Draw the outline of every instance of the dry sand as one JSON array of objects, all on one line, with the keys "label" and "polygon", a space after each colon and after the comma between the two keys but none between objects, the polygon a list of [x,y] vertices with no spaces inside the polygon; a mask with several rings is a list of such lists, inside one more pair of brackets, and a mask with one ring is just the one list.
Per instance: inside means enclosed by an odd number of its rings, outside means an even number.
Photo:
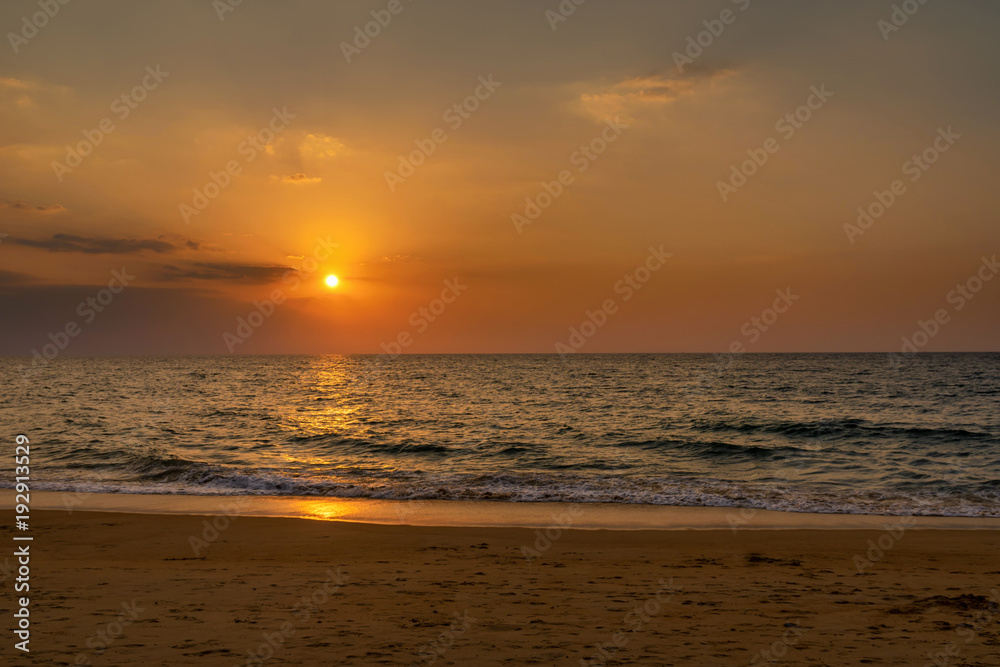
[{"label": "dry sand", "polygon": [[[788,665],[927,665],[986,665],[1000,665],[1000,531],[909,530],[897,537],[883,531],[555,531],[549,548],[533,529],[404,527],[279,518],[237,517],[216,536],[203,525],[212,517],[45,511],[32,512],[31,656],[15,651],[9,629],[2,652],[4,664],[183,665],[428,665],[711,665],[766,664],[769,659]],[[858,573],[856,556],[867,559],[869,540],[890,547]],[[2,562],[6,608],[11,610],[13,557]],[[529,562],[523,547],[543,547]],[[205,540],[196,556],[191,537]]]}]

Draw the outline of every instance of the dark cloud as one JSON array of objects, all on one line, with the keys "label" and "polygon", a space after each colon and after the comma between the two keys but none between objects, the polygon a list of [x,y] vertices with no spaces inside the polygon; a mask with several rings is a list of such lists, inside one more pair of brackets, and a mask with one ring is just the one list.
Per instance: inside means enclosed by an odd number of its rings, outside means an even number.
[{"label": "dark cloud", "polygon": [[176,252],[177,246],[172,243],[160,240],[89,238],[65,234],[55,234],[49,239],[42,240],[22,239],[14,239],[10,242],[17,245],[42,249],[52,252],[71,252],[87,254],[125,254],[146,251],[162,254]]},{"label": "dark cloud", "polygon": [[59,204],[53,204],[48,206],[34,205],[25,200],[18,200],[8,203],[0,202],[0,208],[8,207],[18,210],[34,212],[46,214],[57,213],[67,210],[65,207]]},{"label": "dark cloud", "polygon": [[290,267],[277,265],[258,265],[215,263],[192,263],[182,267],[167,265],[163,267],[162,279],[171,281],[190,280],[206,280],[253,283],[267,283],[276,281],[289,271],[295,270]]},{"label": "dark cloud", "polygon": [[26,274],[10,271],[0,269],[0,286],[15,285],[19,285],[27,283],[31,281],[31,277]]}]

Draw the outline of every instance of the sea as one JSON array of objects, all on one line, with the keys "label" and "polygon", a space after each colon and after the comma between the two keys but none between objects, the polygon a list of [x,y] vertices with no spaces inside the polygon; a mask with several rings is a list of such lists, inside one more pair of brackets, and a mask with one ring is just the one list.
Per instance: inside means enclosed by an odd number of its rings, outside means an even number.
[{"label": "sea", "polygon": [[[796,512],[974,517],[1000,517],[1000,354],[940,354],[894,357],[884,354],[677,354],[269,356],[57,358],[41,366],[23,358],[0,358],[0,424],[11,455],[17,433],[31,439],[32,489],[123,494],[272,496],[493,501],[497,503],[557,502],[754,508]],[[0,487],[13,487],[13,475],[4,475]]]}]

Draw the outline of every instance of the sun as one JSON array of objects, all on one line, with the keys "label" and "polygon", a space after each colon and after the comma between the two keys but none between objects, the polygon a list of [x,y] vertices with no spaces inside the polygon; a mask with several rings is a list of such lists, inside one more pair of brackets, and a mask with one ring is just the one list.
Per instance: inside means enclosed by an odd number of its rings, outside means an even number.
[{"label": "sun", "polygon": [[339,283],[339,278],[335,275],[331,274],[327,275],[324,281],[327,286],[331,288],[337,287]]}]

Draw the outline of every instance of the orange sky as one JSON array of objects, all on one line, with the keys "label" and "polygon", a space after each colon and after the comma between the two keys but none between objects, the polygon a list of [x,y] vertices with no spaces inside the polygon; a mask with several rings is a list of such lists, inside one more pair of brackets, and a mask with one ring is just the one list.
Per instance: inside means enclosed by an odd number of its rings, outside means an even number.
[{"label": "orange sky", "polygon": [[[407,2],[387,21],[386,2],[243,3],[220,17],[210,1],[70,3],[33,33],[26,25],[39,6],[18,0],[0,8],[7,43],[0,50],[0,354],[29,355],[76,322],[64,354],[378,352],[403,339],[406,352],[553,352],[587,321],[601,321],[578,351],[722,351],[741,343],[746,351],[892,351],[943,308],[949,316],[921,350],[998,350],[1000,282],[986,279],[972,299],[952,297],[1000,250],[996,220],[998,8],[985,0],[927,4],[892,31],[892,3],[682,2],[585,3],[563,21],[546,15],[558,2]],[[122,269],[136,277],[90,320],[84,307]],[[863,232],[846,229],[896,182],[893,204]],[[239,334],[240,321],[274,295],[282,300],[249,336]],[[635,290],[628,287],[653,247],[671,255]],[[763,330],[755,324],[787,288],[799,298]],[[374,12],[386,23],[370,41],[354,41]],[[468,287],[438,304],[448,280]],[[756,155],[744,184],[732,171]],[[336,290],[322,284],[328,273],[341,277]],[[412,171],[400,158],[419,150]],[[933,165],[912,162],[928,149]],[[67,146],[88,153],[77,161]]]}]

